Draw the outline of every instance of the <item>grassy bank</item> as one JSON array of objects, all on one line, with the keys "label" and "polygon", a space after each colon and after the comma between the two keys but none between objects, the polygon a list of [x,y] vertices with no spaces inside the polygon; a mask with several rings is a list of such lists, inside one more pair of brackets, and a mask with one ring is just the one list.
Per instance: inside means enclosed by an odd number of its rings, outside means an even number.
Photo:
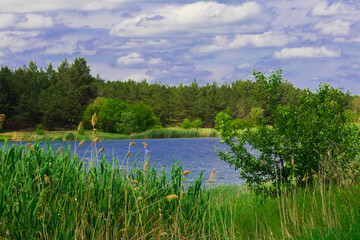
[{"label": "grassy bank", "polygon": [[[163,129],[153,129],[140,133],[133,134],[129,135],[118,134],[114,133],[109,133],[98,131],[97,133],[99,138],[103,140],[133,139],[141,139],[164,138],[190,138],[213,137],[220,137],[220,134],[214,129],[203,128],[197,129],[166,128],[165,128]],[[21,131],[16,131],[14,132],[0,133],[0,141],[8,140],[9,141],[69,141],[77,139],[78,140],[93,140],[93,135],[92,131],[86,131],[81,135],[74,131],[46,131],[41,136],[34,131],[27,132]]]},{"label": "grassy bank", "polygon": [[[47,153],[36,144],[29,146],[5,146],[0,149],[0,238],[19,239],[34,238],[45,239],[54,238],[65,239],[72,238],[97,239],[315,239],[360,239],[360,184],[348,181],[333,185],[324,185],[324,177],[316,177],[315,185],[300,189],[295,186],[287,192],[279,192],[276,198],[266,194],[257,195],[241,186],[221,186],[211,185],[200,177],[187,187],[183,185],[186,175],[191,173],[185,171],[175,162],[170,172],[157,173],[151,166],[151,161],[134,167],[126,173],[121,166],[126,163],[130,155],[109,164],[99,159],[82,160],[67,150],[50,149]],[[216,182],[216,175],[212,174],[211,182]],[[92,149],[94,157],[97,150],[93,144]]]}]

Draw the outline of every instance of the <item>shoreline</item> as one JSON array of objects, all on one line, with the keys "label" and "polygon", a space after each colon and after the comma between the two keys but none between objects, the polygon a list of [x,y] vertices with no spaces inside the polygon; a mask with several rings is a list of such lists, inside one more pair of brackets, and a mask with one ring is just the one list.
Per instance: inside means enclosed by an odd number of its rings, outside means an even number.
[{"label": "shoreline", "polygon": [[[219,132],[212,128],[187,129],[177,128],[164,128],[162,129],[151,129],[141,133],[137,133],[128,135],[119,134],[115,133],[110,133],[98,131],[96,136],[102,140],[120,140],[143,139],[151,139],[174,138],[200,138],[217,137],[221,137]],[[88,141],[93,140],[94,137],[91,130],[86,130],[84,134],[80,134],[75,131],[44,131],[44,133],[39,135],[34,131],[23,131],[19,131],[7,132],[0,133],[0,142],[7,141],[35,141],[71,141],[76,140],[80,141],[83,140]]]}]

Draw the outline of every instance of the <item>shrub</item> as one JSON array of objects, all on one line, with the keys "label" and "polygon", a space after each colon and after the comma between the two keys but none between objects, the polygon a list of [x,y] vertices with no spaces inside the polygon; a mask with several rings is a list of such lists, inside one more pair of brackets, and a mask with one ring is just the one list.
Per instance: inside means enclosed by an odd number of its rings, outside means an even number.
[{"label": "shrub", "polygon": [[138,132],[142,132],[148,130],[148,129],[157,128],[160,126],[160,122],[158,118],[155,115],[152,108],[149,106],[141,102],[137,102],[139,103],[132,104],[130,107],[131,111],[135,114],[137,121],[137,126],[134,130]]},{"label": "shrub", "polygon": [[74,133],[69,131],[65,133],[64,138],[66,140],[70,140],[68,141],[75,140],[75,136],[76,137]]},{"label": "shrub", "polygon": [[183,121],[182,127],[183,129],[187,129],[191,128],[191,121],[187,118],[186,117]]},{"label": "shrub", "polygon": [[42,124],[37,124],[36,127],[36,131],[37,135],[44,135],[45,133],[44,129]]},{"label": "shrub", "polygon": [[191,122],[191,128],[201,128],[203,124],[202,120],[200,118],[196,118],[195,120]]},{"label": "shrub", "polygon": [[118,133],[125,134],[127,135],[137,131],[137,119],[135,114],[131,112],[126,112],[122,114],[121,117],[120,121],[117,123],[116,124],[116,129]]},{"label": "shrub", "polygon": [[[288,183],[295,180],[300,184],[304,184],[303,180],[319,172],[324,163],[323,159],[331,159],[332,170],[338,171],[340,168],[346,175],[348,171],[354,171],[354,160],[358,154],[357,146],[359,145],[359,129],[354,125],[350,123],[346,115],[347,96],[338,90],[325,84],[315,93],[308,91],[301,96],[298,105],[283,106],[273,100],[272,106],[266,106],[269,112],[268,119],[272,119],[273,125],[268,127],[260,117],[257,131],[247,129],[240,133],[231,125],[232,117],[225,113],[219,114],[216,120],[216,127],[220,130],[222,137],[222,142],[230,147],[230,151],[224,152],[218,151],[220,158],[241,171],[239,175],[251,185],[261,184],[268,181],[275,181],[280,177],[282,182]],[[266,88],[276,97],[278,87],[283,83],[280,71],[267,78],[262,73],[256,73],[255,78],[266,79]],[[260,152],[257,156],[248,151],[247,145]]]}]

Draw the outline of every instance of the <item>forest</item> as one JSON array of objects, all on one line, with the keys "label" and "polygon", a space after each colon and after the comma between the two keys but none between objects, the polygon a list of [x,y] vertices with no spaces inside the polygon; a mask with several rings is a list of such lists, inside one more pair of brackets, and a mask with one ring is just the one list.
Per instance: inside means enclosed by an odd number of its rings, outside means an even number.
[{"label": "forest", "polygon": [[[74,129],[82,120],[85,124],[85,128],[90,128],[89,120],[95,111],[99,117],[99,128],[104,131],[109,132],[129,133],[142,131],[152,128],[175,126],[191,126],[191,122],[197,127],[213,128],[216,116],[220,112],[225,111],[240,121],[246,122],[257,112],[263,112],[266,118],[270,98],[266,93],[266,85],[260,79],[250,80],[244,80],[238,79],[233,82],[220,85],[215,82],[200,86],[195,80],[189,85],[180,84],[176,85],[168,85],[157,82],[150,83],[145,80],[138,82],[132,80],[124,81],[105,81],[99,76],[92,76],[90,67],[84,57],[77,57],[70,63],[65,58],[57,69],[50,63],[46,68],[38,68],[35,62],[31,61],[26,65],[16,69],[1,65],[0,74],[0,114],[5,114],[4,130],[32,129],[39,124],[47,130]],[[279,87],[276,98],[280,105],[296,104],[300,96],[311,90],[295,88],[290,81],[285,80]],[[346,107],[355,120],[358,118],[360,106],[360,98],[347,93],[343,93],[347,102]],[[267,118],[268,123],[271,124],[271,119]]]}]

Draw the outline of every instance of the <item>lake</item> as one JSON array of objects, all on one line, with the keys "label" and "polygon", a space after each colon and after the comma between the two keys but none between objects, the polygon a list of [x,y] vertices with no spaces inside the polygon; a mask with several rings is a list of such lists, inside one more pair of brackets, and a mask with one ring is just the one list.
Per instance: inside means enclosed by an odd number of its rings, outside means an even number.
[{"label": "lake", "polygon": [[[215,169],[218,177],[216,183],[219,184],[241,184],[243,181],[239,179],[239,175],[237,171],[219,158],[214,148],[219,148],[224,151],[229,148],[219,143],[222,138],[177,138],[175,139],[167,139],[123,140],[105,140],[97,144],[97,149],[105,148],[104,153],[99,153],[99,159],[104,155],[107,161],[114,157],[122,161],[127,153],[129,148],[129,143],[134,142],[137,144],[130,149],[132,153],[128,163],[125,162],[124,165],[132,166],[135,158],[140,168],[144,163],[145,150],[142,141],[148,144],[147,151],[147,157],[149,157],[149,165],[159,171],[165,168],[165,170],[169,169],[174,161],[179,161],[184,170],[192,171],[192,174],[188,175],[189,180],[193,179],[199,176],[201,171],[205,171],[204,182],[208,179],[212,170]],[[84,159],[90,156],[90,149],[91,141],[85,141],[84,145],[77,148],[76,153],[79,157]],[[60,147],[70,147],[71,151],[74,152],[74,141],[65,142],[61,141],[57,142],[51,142],[48,144],[56,149]],[[16,144],[21,144],[26,145],[27,142],[13,142]],[[47,147],[47,143],[43,143],[43,147]]]}]

